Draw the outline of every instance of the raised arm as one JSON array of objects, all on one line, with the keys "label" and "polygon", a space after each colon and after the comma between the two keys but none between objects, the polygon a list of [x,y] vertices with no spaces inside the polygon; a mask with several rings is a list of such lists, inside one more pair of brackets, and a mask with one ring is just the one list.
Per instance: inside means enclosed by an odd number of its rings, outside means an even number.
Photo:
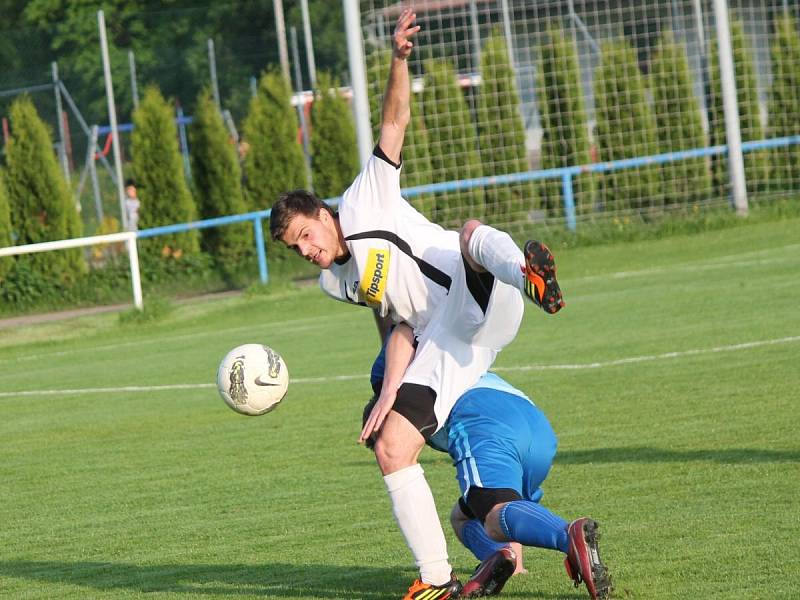
[{"label": "raised arm", "polygon": [[386,157],[399,164],[406,127],[410,121],[410,80],[407,59],[411,53],[413,45],[411,37],[420,30],[420,26],[412,26],[416,16],[412,9],[406,8],[400,15],[393,35],[393,49],[389,77],[383,103],[381,131],[379,144]]}]

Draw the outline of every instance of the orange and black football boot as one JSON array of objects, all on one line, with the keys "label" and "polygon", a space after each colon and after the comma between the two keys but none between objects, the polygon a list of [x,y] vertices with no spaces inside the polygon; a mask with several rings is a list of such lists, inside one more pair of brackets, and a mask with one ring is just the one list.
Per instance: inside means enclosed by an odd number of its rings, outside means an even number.
[{"label": "orange and black football boot", "polygon": [[556,278],[556,268],[554,258],[548,247],[539,241],[529,240],[524,247],[525,265],[524,278],[525,276],[524,287],[525,294],[547,313],[554,314],[566,305]]},{"label": "orange and black football boot", "polygon": [[459,598],[462,588],[461,584],[453,573],[450,581],[440,586],[424,583],[420,580],[415,580],[402,600],[437,600],[454,599]]}]

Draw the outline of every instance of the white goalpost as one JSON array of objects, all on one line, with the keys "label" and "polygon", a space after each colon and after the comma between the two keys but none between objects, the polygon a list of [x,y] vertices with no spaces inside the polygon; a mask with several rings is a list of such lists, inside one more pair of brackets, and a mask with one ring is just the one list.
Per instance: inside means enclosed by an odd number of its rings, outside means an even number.
[{"label": "white goalpost", "polygon": [[127,249],[129,260],[134,304],[137,309],[142,310],[143,304],[137,245],[137,233],[130,231],[96,236],[54,241],[0,248],[0,257],[51,251],[72,248],[105,244],[124,242]]}]

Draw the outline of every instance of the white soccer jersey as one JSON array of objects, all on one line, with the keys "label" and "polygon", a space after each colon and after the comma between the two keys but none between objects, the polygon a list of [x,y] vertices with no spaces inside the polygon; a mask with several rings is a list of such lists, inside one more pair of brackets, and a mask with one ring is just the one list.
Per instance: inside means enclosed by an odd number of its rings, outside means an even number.
[{"label": "white soccer jersey", "polygon": [[339,223],[351,256],[342,264],[333,264],[320,274],[320,285],[326,293],[339,300],[379,308],[382,316],[389,315],[395,323],[405,322],[414,329],[418,342],[416,353],[402,381],[430,387],[436,394],[434,409],[438,429],[444,424],[455,401],[488,370],[499,351],[516,335],[523,313],[522,298],[517,288],[495,279],[483,306],[477,300],[469,282],[461,254],[458,233],[445,230],[429,221],[413,208],[400,194],[399,171],[377,148],[364,169],[344,194],[339,212]]},{"label": "white soccer jersey", "polygon": [[378,308],[382,316],[388,315],[396,323],[405,322],[418,332],[424,330],[436,306],[447,296],[454,275],[459,269],[461,259],[458,232],[446,230],[426,219],[402,197],[399,180],[400,170],[386,158],[373,154],[365,167],[344,194],[339,209],[339,223],[351,257],[343,264],[334,264],[320,274],[320,287],[327,293],[337,299]]}]

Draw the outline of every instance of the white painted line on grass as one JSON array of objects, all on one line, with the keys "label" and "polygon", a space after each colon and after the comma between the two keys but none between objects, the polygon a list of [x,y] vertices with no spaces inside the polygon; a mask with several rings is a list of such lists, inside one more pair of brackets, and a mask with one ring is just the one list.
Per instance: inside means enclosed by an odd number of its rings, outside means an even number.
[{"label": "white painted line on grass", "polygon": [[[769,339],[701,349],[694,349],[649,355],[644,355],[600,362],[567,364],[509,366],[505,367],[494,367],[493,371],[508,372],[563,370],[578,370],[595,369],[708,354],[735,351],[796,342],[800,341],[800,336],[789,336],[781,338]],[[34,390],[11,392],[0,392],[0,398],[13,397],[66,395],[108,393],[124,393],[172,391],[181,390],[203,390],[217,388],[215,383],[203,383],[199,384],[180,384],[153,386],[132,386],[54,390]],[[307,384],[357,380],[368,380],[368,373],[356,375],[344,375],[298,378],[291,379],[290,384]]]},{"label": "white painted line on grass", "polygon": [[502,367],[497,367],[492,370],[503,372],[530,371],[559,370],[576,370],[593,369],[669,359],[708,354],[733,351],[794,342],[800,341],[800,336],[790,336],[782,338],[749,342],[731,345],[700,349],[694,349],[683,351],[677,351],[652,355],[647,355],[618,359],[610,361],[576,364],[537,365]]}]

